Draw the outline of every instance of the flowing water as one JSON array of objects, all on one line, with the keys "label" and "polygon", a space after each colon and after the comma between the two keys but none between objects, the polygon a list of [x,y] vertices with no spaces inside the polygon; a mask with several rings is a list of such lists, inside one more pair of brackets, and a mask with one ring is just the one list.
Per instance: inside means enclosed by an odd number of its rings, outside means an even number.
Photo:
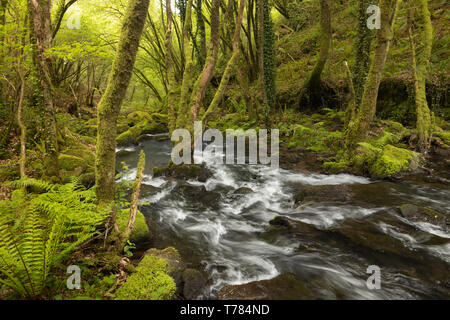
[{"label": "flowing water", "polygon": [[[259,165],[233,165],[215,164],[212,158],[204,160],[212,176],[204,182],[179,180],[164,177],[152,178],[152,167],[167,165],[171,149],[170,141],[146,140],[118,157],[118,162],[125,162],[131,169],[123,179],[135,179],[138,152],[142,149],[146,152],[147,160],[140,201],[147,204],[140,207],[154,232],[159,232],[155,246],[176,246],[188,264],[206,271],[209,278],[208,286],[201,298],[215,298],[223,286],[273,278],[289,272],[308,286],[311,299],[389,299],[450,298],[450,235],[447,226],[439,226],[425,222],[412,222],[399,215],[398,207],[406,202],[434,209],[448,216],[450,209],[450,187],[444,182],[382,182],[345,174],[333,175],[305,174]],[[285,233],[268,230],[270,220],[279,215],[285,216],[311,227],[315,232],[289,236]],[[309,186],[333,186],[329,198],[295,205],[294,198],[296,192]],[[381,289],[370,290],[366,284],[370,264],[381,267]],[[336,190],[342,186],[351,191],[352,197],[336,201]]]}]

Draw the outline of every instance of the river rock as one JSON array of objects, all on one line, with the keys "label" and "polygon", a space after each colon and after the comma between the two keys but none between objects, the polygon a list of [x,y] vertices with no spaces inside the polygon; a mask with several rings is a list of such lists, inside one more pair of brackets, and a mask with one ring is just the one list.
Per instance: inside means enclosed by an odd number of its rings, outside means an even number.
[{"label": "river rock", "polygon": [[398,200],[390,193],[395,186],[395,183],[382,181],[368,184],[352,184],[330,185],[309,186],[298,191],[294,196],[295,205],[314,202],[333,203],[349,203],[357,205],[366,206],[370,204],[378,206],[394,206],[398,204]]},{"label": "river rock", "polygon": [[402,216],[412,221],[417,222],[426,222],[440,226],[446,228],[448,221],[444,215],[432,209],[411,204],[405,204],[399,207]]},{"label": "river rock", "polygon": [[163,168],[155,167],[153,169],[153,173],[154,177],[158,177],[163,176],[170,177],[183,180],[195,179],[201,182],[206,182],[207,179],[213,175],[205,166],[193,165],[179,165],[171,164]]},{"label": "river rock", "polygon": [[183,295],[186,299],[191,300],[197,299],[201,295],[207,284],[207,280],[204,274],[197,270],[189,268],[184,271],[182,277],[184,285],[183,288]]},{"label": "river rock", "polygon": [[251,282],[239,285],[229,285],[224,287],[218,292],[218,300],[304,300],[312,298],[311,292],[303,282],[299,280],[292,274],[283,274],[281,275],[269,280],[264,280]]},{"label": "river rock", "polygon": [[167,274],[174,279],[177,286],[177,288],[181,288],[181,285],[183,281],[183,273],[185,269],[185,266],[182,260],[180,255],[176,249],[172,247],[169,247],[163,250],[160,250],[153,248],[146,251],[146,255],[152,255],[159,259],[164,259],[167,263]]},{"label": "river rock", "polygon": [[242,195],[249,194],[254,192],[251,188],[245,187],[241,187],[233,191],[233,194]]},{"label": "river rock", "polygon": [[146,184],[143,183],[141,186],[141,191],[140,191],[142,196],[154,195],[155,194],[161,192],[162,189],[161,188]]}]

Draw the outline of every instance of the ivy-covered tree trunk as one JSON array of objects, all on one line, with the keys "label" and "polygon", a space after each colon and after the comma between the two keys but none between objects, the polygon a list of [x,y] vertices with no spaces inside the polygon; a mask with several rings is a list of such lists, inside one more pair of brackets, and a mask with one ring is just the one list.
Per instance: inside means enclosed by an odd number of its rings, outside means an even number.
[{"label": "ivy-covered tree trunk", "polygon": [[149,0],[129,0],[124,18],[117,51],[114,60],[106,89],[97,107],[98,118],[97,121],[98,130],[97,135],[97,145],[95,169],[97,199],[100,205],[111,203],[114,199],[115,193],[115,157],[117,126],[117,119],[120,112],[121,105],[126,93],[131,78],[140,40],[147,15],[149,3]]},{"label": "ivy-covered tree trunk", "polygon": [[266,110],[266,117],[269,111],[275,107],[276,103],[276,86],[275,82],[276,78],[276,65],[275,61],[276,57],[275,46],[275,36],[273,28],[273,24],[271,16],[271,11],[272,7],[269,1],[264,1],[263,19],[264,43],[263,49],[264,69],[264,82],[266,94],[267,96],[268,110]]},{"label": "ivy-covered tree trunk", "polygon": [[353,82],[355,93],[355,102],[357,107],[361,102],[365,82],[369,68],[370,58],[370,49],[373,38],[373,31],[367,27],[367,8],[374,2],[370,0],[359,0],[358,17],[358,23],[355,47],[355,62]]},{"label": "ivy-covered tree trunk", "polygon": [[53,88],[50,74],[51,66],[51,62],[50,58],[46,56],[46,51],[51,48],[52,40],[51,13],[51,1],[45,0],[28,0],[28,11],[29,13],[34,55],[33,60],[42,91],[42,101],[44,129],[43,140],[44,138],[46,148],[44,158],[45,177],[56,182],[59,181],[59,172],[58,159],[59,149],[57,137],[57,129],[53,99]]},{"label": "ivy-covered tree trunk", "polygon": [[398,5],[398,0],[380,0],[381,20],[381,27],[377,32],[376,44],[374,48],[374,54],[366,80],[360,106],[357,114],[353,120],[349,122],[346,138],[346,148],[348,156],[355,148],[358,142],[362,141],[366,136],[375,115],[379,87],[382,77],[383,71],[393,34],[393,27]]},{"label": "ivy-covered tree trunk", "polygon": [[331,17],[330,0],[320,0],[320,6],[321,18],[320,24],[321,28],[320,37],[320,50],[318,59],[311,73],[301,89],[298,100],[300,108],[306,100],[306,105],[316,104],[313,102],[320,97],[321,79],[321,75],[328,59],[331,46],[332,38]]},{"label": "ivy-covered tree trunk", "polygon": [[[432,119],[426,96],[426,79],[428,72],[428,67],[430,60],[432,50],[433,34],[433,29],[427,0],[413,0],[418,5],[420,12],[420,19],[422,23],[422,41],[424,48],[420,60],[417,62],[414,41],[411,29],[412,16],[409,20],[410,24],[409,30],[412,58],[412,65],[414,84],[415,100],[417,115],[417,119],[416,126],[418,134],[418,148],[423,153],[427,153],[429,146],[432,133]],[[413,14],[410,9],[410,15]]]},{"label": "ivy-covered tree trunk", "polygon": [[197,26],[200,39],[199,57],[198,61],[200,65],[204,64],[207,53],[206,37],[205,20],[204,22],[203,11],[203,1],[201,0],[197,0],[196,4],[196,8]]}]

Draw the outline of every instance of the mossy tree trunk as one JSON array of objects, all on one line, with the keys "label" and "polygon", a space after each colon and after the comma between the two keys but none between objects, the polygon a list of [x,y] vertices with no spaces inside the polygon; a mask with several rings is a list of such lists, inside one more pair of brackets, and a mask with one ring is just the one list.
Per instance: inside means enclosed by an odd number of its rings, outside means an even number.
[{"label": "mossy tree trunk", "polygon": [[215,69],[219,51],[220,37],[220,0],[212,0],[211,19],[211,30],[210,41],[207,55],[203,69],[194,86],[191,99],[192,103],[191,110],[193,121],[197,121],[204,96],[207,88],[212,78]]},{"label": "mossy tree trunk", "polygon": [[42,103],[43,113],[44,133],[43,137],[46,147],[44,159],[45,177],[56,182],[59,181],[59,172],[58,159],[59,149],[57,137],[57,129],[53,98],[53,87],[50,74],[51,66],[51,59],[46,56],[46,51],[51,48],[52,40],[51,11],[51,1],[47,0],[28,0],[28,10],[30,18],[30,23],[33,46],[33,60],[42,91]]},{"label": "mossy tree trunk", "polygon": [[304,104],[310,106],[318,103],[314,100],[320,99],[321,75],[328,59],[332,41],[331,13],[330,0],[320,0],[320,13],[321,11],[320,24],[321,28],[320,35],[320,50],[318,59],[311,73],[301,89],[298,100],[299,102],[299,107],[302,108]]},{"label": "mossy tree trunk", "polygon": [[239,48],[239,42],[242,23],[245,6],[247,0],[240,0],[238,15],[237,19],[232,43],[233,47],[232,54],[227,64],[223,75],[222,76],[221,81],[212,101],[209,106],[204,115],[202,119],[203,125],[205,128],[211,116],[216,110],[219,104],[222,99],[224,94],[230,78],[234,71],[236,67],[236,63],[238,59],[240,51]]},{"label": "mossy tree trunk", "polygon": [[433,34],[433,29],[427,0],[414,0],[420,11],[420,18],[423,30],[422,31],[422,42],[424,46],[420,61],[417,61],[416,57],[416,53],[412,31],[412,21],[414,12],[412,8],[410,8],[409,21],[409,35],[411,48],[412,66],[414,85],[415,100],[417,115],[417,119],[416,126],[418,134],[418,147],[421,152],[426,154],[428,150],[432,133],[432,118],[426,97],[426,79],[432,50]]},{"label": "mossy tree trunk", "polygon": [[115,155],[117,128],[117,119],[120,112],[121,105],[126,93],[132,74],[141,36],[145,22],[148,10],[149,0],[129,0],[124,18],[117,51],[114,60],[106,89],[97,107],[98,118],[97,121],[98,130],[97,135],[97,145],[95,169],[97,199],[100,205],[107,205],[114,200],[115,192]]},{"label": "mossy tree trunk", "polygon": [[22,117],[23,105],[25,89],[26,82],[25,81],[24,72],[21,67],[22,62],[20,58],[17,64],[17,73],[20,79],[20,86],[19,101],[17,111],[17,120],[20,130],[20,154],[19,167],[20,177],[22,178],[26,177],[25,164],[26,166],[26,127],[23,121]]},{"label": "mossy tree trunk", "polygon": [[370,58],[370,49],[373,38],[373,31],[367,27],[367,14],[366,12],[369,5],[373,3],[371,0],[359,0],[358,17],[357,33],[355,45],[355,58],[354,75],[353,79],[355,94],[355,102],[357,107],[361,102],[365,82],[369,68]]},{"label": "mossy tree trunk", "polygon": [[358,142],[362,141],[366,136],[375,115],[379,87],[382,77],[383,71],[393,34],[393,27],[398,5],[398,0],[380,0],[381,20],[381,27],[377,32],[376,43],[374,47],[374,52],[369,71],[366,80],[360,106],[358,112],[349,124],[346,136],[346,145],[347,155],[351,154],[355,148]]},{"label": "mossy tree trunk", "polygon": [[195,68],[192,59],[192,49],[190,39],[191,21],[191,17],[193,0],[188,0],[185,7],[184,22],[182,36],[182,51],[181,56],[184,57],[184,68],[181,87],[180,99],[178,104],[178,108],[176,124],[176,128],[192,128],[192,114],[189,107],[189,99],[191,95],[193,79]]},{"label": "mossy tree trunk", "polygon": [[200,65],[204,64],[207,53],[206,37],[205,20],[204,22],[203,11],[203,1],[201,0],[197,0],[196,4],[196,8],[197,26],[200,39],[199,57],[198,61]]},{"label": "mossy tree trunk", "polygon": [[173,17],[171,4],[172,0],[166,0],[166,23],[165,46],[166,69],[167,75],[168,86],[167,99],[168,121],[169,121],[168,126],[170,132],[174,131],[176,127],[177,112],[176,105],[177,105],[176,90],[178,86],[178,83],[175,76],[175,62],[173,56],[172,35]]}]

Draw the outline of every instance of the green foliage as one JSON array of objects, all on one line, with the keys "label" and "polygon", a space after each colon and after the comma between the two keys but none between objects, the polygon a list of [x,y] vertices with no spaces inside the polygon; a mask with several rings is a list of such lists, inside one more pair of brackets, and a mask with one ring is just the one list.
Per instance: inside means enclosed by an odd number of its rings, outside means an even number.
[{"label": "green foliage", "polygon": [[96,230],[105,220],[109,214],[109,210],[99,211],[95,203],[95,195],[93,191],[82,189],[77,181],[64,185],[51,185],[47,182],[31,179],[25,179],[8,184],[12,186],[38,190],[46,190],[43,194],[26,196],[24,192],[19,190],[14,191],[12,199],[0,202],[0,282],[14,290],[17,294],[29,298],[35,298],[42,295],[47,285],[49,272],[54,266],[67,258],[69,254],[85,241],[96,234]]},{"label": "green foliage", "polygon": [[115,300],[169,300],[173,298],[176,290],[176,286],[174,280],[167,274],[168,268],[168,263],[164,260],[151,255],[146,255],[136,268],[136,272],[132,274],[122,286],[115,292]]}]

